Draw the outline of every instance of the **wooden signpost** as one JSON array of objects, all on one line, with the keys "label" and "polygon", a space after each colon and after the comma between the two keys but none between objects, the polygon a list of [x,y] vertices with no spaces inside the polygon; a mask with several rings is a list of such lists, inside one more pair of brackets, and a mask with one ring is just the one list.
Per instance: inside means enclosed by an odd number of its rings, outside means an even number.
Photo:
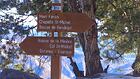
[{"label": "wooden signpost", "polygon": [[[61,37],[60,32],[84,32],[90,28],[94,23],[93,22],[87,15],[80,13],[61,13],[62,11],[62,5],[61,3],[54,3],[56,2],[52,3],[52,7],[56,7],[57,6],[61,7],[61,9],[59,10],[55,9],[50,13],[38,13],[38,18],[37,22],[38,22],[37,30],[40,31],[47,32],[45,31],[52,32],[58,32],[58,37],[54,37],[54,35],[51,37],[27,37],[20,45],[21,48],[29,55],[50,55],[51,57],[51,79],[61,79],[61,56],[67,56],[71,57],[74,53],[74,38],[66,37]],[[59,2],[59,0],[55,0],[53,1],[57,1]]]},{"label": "wooden signpost", "polygon": [[93,25],[93,21],[85,14],[79,13],[59,13],[53,12],[51,13],[38,13],[38,25],[37,30],[40,31],[46,31],[50,32],[54,31],[61,32],[85,32],[85,30],[87,30]]},{"label": "wooden signpost", "polygon": [[29,37],[25,39],[20,45],[21,48],[29,55],[54,55],[65,56],[69,56],[69,57],[73,56],[74,52],[74,38],[58,37],[53,37],[55,38],[51,37]]}]

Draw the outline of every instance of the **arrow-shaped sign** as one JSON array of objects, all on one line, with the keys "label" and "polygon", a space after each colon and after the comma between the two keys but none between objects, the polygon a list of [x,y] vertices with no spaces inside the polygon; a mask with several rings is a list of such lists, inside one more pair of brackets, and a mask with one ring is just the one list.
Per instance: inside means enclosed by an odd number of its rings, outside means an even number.
[{"label": "arrow-shaped sign", "polygon": [[57,55],[68,56],[72,56],[74,52],[74,40],[73,38],[59,37],[55,38],[45,37],[27,37],[20,45],[21,48],[29,55]]},{"label": "arrow-shaped sign", "polygon": [[38,25],[37,30],[40,31],[47,31],[52,32],[56,31],[57,32],[84,32],[88,30],[94,23],[91,18],[89,18],[86,14],[78,13],[57,13],[53,12],[51,13],[38,13]]}]

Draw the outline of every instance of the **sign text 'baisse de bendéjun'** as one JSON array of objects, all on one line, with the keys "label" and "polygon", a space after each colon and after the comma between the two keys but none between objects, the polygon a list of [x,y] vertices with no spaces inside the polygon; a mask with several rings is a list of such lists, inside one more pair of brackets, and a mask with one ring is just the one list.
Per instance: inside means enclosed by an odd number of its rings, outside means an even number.
[{"label": "sign text 'baisse de bend\u00e9jun'", "polygon": [[57,13],[51,12],[53,13],[38,13],[38,25],[37,30],[40,31],[48,31],[55,32],[53,31],[62,32],[85,32],[83,31],[88,30],[93,23],[91,19],[86,15],[81,13]]},{"label": "sign text 'baisse de bend\u00e9jun'", "polygon": [[27,54],[32,55],[53,55],[53,54],[65,56],[72,56],[74,52],[74,40],[75,39],[71,38],[66,37],[68,38],[62,37],[53,38],[47,37],[29,37],[25,39],[20,45],[21,47]]}]

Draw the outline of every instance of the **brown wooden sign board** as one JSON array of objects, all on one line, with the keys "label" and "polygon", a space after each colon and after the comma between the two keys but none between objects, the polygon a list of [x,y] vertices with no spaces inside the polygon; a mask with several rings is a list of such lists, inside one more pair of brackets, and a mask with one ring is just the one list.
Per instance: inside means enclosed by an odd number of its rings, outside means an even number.
[{"label": "brown wooden sign board", "polygon": [[53,12],[51,13],[38,13],[38,21],[37,19],[38,24],[37,29],[38,31],[42,31],[55,32],[55,31],[58,32],[84,32],[88,30],[94,23],[91,18],[89,18],[86,14],[78,13],[63,13]]},{"label": "brown wooden sign board", "polygon": [[25,51],[28,55],[55,55],[68,56],[72,56],[74,53],[74,39],[72,38],[66,37],[68,38],[64,37],[54,37],[56,38],[50,37],[52,38],[48,37],[28,37],[20,44],[21,50],[22,48],[24,52]]}]

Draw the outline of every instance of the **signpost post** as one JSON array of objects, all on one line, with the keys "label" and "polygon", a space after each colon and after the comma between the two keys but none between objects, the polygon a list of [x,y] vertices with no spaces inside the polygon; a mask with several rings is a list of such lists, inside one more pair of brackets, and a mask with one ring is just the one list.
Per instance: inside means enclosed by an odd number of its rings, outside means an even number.
[{"label": "signpost post", "polygon": [[[61,79],[61,56],[58,55],[53,55],[51,56],[51,79]],[[62,12],[62,2],[61,2],[62,0],[52,0],[53,3],[52,3],[52,12],[56,12],[59,13]],[[58,37],[61,37],[61,34],[57,30],[54,30],[50,32],[58,32],[57,34],[58,34]],[[58,4],[57,6],[56,4]],[[40,18],[38,17],[38,19]],[[52,35],[55,36],[55,35]],[[73,49],[73,50],[75,50]],[[39,25],[39,24],[38,24]],[[48,26],[48,25],[47,26]],[[54,33],[53,33],[54,34]]]},{"label": "signpost post", "polygon": [[[61,32],[83,32],[87,30],[94,24],[92,20],[86,15],[81,13],[62,13],[62,4],[61,0],[52,0],[52,12],[50,13],[38,13],[38,23],[37,30],[40,31],[45,31],[52,32],[52,37],[27,37],[20,45],[21,48],[29,55],[51,55],[51,79],[61,79],[61,56],[67,56],[71,57],[74,53],[74,38],[66,37],[62,37],[60,33]],[[54,32],[56,32],[58,33],[58,37],[54,37]]]}]

